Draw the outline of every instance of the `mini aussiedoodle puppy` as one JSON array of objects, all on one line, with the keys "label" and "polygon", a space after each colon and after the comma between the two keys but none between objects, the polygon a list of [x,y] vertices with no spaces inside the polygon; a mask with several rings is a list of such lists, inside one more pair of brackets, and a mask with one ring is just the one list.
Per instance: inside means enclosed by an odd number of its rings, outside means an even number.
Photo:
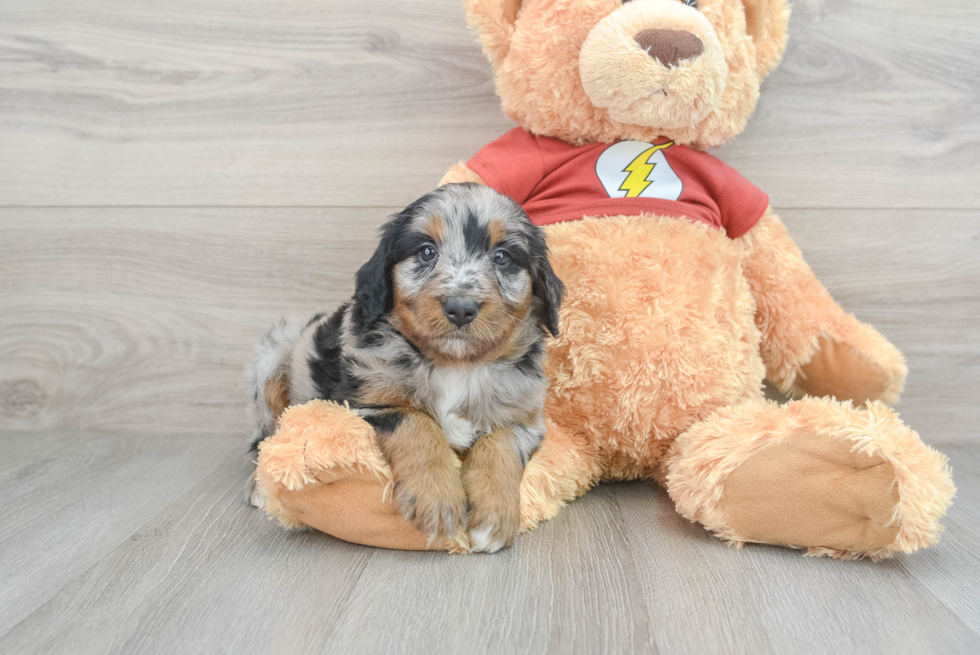
[{"label": "mini aussiedoodle puppy", "polygon": [[547,382],[542,370],[547,331],[556,336],[563,285],[552,270],[543,233],[512,200],[485,186],[468,183],[444,186],[414,202],[384,225],[378,250],[357,273],[354,297],[330,315],[319,314],[305,325],[282,320],[260,341],[250,375],[257,442],[273,433],[278,417],[288,405],[321,399],[347,404],[373,426],[395,477],[394,499],[403,516],[431,538],[468,539],[472,551],[492,552],[512,544],[519,528],[520,482],[526,462],[544,436],[543,408]]}]

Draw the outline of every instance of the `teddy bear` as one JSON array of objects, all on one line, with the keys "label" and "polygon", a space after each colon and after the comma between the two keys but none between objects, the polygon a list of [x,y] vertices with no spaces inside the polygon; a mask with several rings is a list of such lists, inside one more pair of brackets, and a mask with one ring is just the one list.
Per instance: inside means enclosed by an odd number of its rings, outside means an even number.
[{"label": "teddy bear", "polygon": [[[449,171],[442,181],[487,184],[518,201],[536,224],[545,226],[554,269],[566,286],[558,336],[549,345],[546,437],[526,466],[521,488],[521,530],[530,530],[599,482],[642,479],[662,485],[680,514],[735,547],[753,541],[802,549],[807,555],[877,559],[934,545],[954,492],[949,465],[890,409],[902,391],[907,372],[902,354],[877,331],[843,310],[815,276],[763,192],[707,151],[742,132],[758,101],[761,83],[778,63],[785,48],[789,7],[783,0],[465,0],[466,15],[489,59],[504,111],[518,126]],[[391,549],[460,549],[460,543],[431,542],[398,514],[391,500],[392,476],[367,423],[343,406],[315,401],[284,410],[276,434],[260,445],[255,484],[266,511],[287,526],[310,526],[349,541]],[[794,400],[781,404],[763,397],[765,378]]]}]

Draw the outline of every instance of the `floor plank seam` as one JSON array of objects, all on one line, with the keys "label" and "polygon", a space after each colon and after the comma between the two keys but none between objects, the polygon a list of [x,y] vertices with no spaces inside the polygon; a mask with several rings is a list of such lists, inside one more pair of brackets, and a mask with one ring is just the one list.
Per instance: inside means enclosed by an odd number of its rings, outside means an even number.
[{"label": "floor plank seam", "polygon": [[[625,550],[629,555],[628,569],[624,572],[637,570],[637,559],[626,525],[626,517],[622,510],[619,495],[620,484],[616,484],[613,489],[613,496],[615,507],[619,520],[614,522],[626,547]],[[657,643],[654,628],[648,620],[645,627],[646,639],[652,653],[660,653]],[[649,617],[651,613],[651,609],[648,605],[644,591],[637,581],[637,589],[642,607],[643,615]],[[642,484],[651,485],[653,481],[643,481]]]},{"label": "floor plank seam", "polygon": [[[324,638],[329,640],[345,615],[352,601],[356,596],[356,591],[361,580],[364,576],[370,564],[375,558],[378,550],[368,546],[357,546],[363,549],[369,549],[367,557],[363,562],[353,579],[348,585],[349,591],[344,595],[344,599],[337,607],[333,613],[333,619],[330,631]],[[297,531],[291,530],[287,532],[286,538]],[[332,536],[331,539],[342,541]]]},{"label": "floor plank seam", "polygon": [[[948,604],[942,597],[926,587],[918,578],[914,572],[909,569],[904,558],[909,556],[905,554],[897,563],[906,575],[906,582],[921,594],[932,598],[941,606],[947,615],[951,619],[977,638],[978,642],[978,647],[980,647],[980,633],[962,619],[956,609]],[[925,554],[914,554],[910,557],[916,557],[925,556]],[[941,547],[939,543],[932,548]]]}]

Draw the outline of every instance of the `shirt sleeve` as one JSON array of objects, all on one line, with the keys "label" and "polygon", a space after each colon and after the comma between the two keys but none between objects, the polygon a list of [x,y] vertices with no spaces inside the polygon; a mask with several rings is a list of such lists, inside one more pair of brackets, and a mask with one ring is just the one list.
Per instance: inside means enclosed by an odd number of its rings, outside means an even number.
[{"label": "shirt sleeve", "polygon": [[725,184],[717,200],[721,215],[722,225],[730,239],[735,239],[745,234],[755,225],[765,212],[769,204],[769,199],[767,195],[747,180],[735,170],[720,160],[716,160],[720,165]]},{"label": "shirt sleeve", "polygon": [[520,128],[515,128],[486,146],[467,162],[468,167],[483,178],[489,186],[510,197],[519,204],[525,203],[534,189],[544,176],[542,156],[536,139],[528,132]]}]

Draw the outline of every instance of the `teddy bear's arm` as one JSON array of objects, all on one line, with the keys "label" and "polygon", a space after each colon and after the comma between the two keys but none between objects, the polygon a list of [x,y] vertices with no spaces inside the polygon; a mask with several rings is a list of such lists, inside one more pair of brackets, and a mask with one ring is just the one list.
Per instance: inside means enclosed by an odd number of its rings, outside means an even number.
[{"label": "teddy bear's arm", "polygon": [[440,181],[438,186],[442,186],[447,184],[454,183],[473,182],[484,185],[488,185],[481,176],[469,169],[464,162],[459,162],[453,165]]},{"label": "teddy bear's arm", "polygon": [[810,269],[797,246],[776,214],[770,208],[750,231],[735,241],[743,247],[743,267],[757,304],[756,321],[762,335],[761,350],[769,379],[783,392],[797,396],[834,396],[840,400],[896,402],[903,388],[908,369],[900,352],[875,329],[843,311]]}]

